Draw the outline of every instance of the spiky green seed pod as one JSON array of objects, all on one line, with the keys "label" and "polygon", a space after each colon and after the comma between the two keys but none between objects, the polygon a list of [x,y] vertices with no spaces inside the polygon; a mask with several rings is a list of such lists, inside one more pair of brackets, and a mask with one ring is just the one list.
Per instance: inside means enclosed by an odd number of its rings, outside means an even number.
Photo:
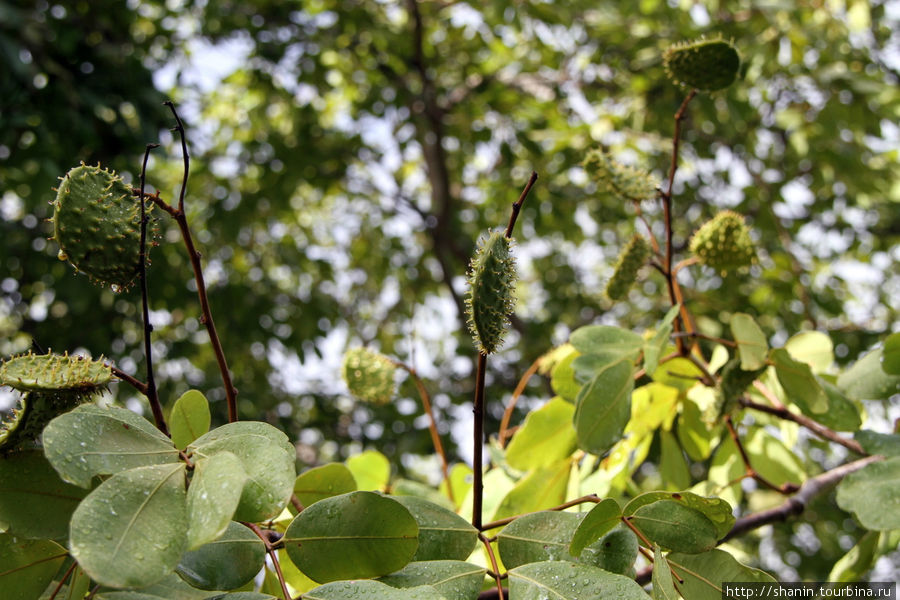
[{"label": "spiky green seed pod", "polygon": [[745,224],[743,216],[730,210],[726,210],[719,213],[694,233],[690,243],[690,250],[698,258],[700,262],[724,274],[730,271],[751,265],[756,260],[756,254],[749,228]]},{"label": "spiky green seed pod", "polygon": [[349,349],[345,354],[343,364],[343,377],[351,393],[363,401],[379,404],[385,404],[392,400],[395,394],[396,387],[395,380],[396,364],[386,357],[363,347]]},{"label": "spiky green seed pod", "polygon": [[[76,269],[85,273],[93,280],[123,289],[133,282],[139,272],[140,242],[140,201],[125,182],[113,172],[102,169],[98,166],[88,166],[83,164],[71,169],[61,181],[54,204],[54,237],[60,248],[59,257],[70,262]],[[152,209],[152,204],[148,203],[147,210]]]},{"label": "spiky green seed pod", "polygon": [[736,49],[731,43],[721,39],[701,39],[693,41],[679,43],[668,48],[663,55],[663,61],[667,74],[675,83],[706,91],[713,91],[726,88],[734,82],[740,69],[741,59]]},{"label": "spiky green seed pod", "polygon": [[649,244],[643,236],[635,234],[629,242],[622,250],[618,257],[613,274],[606,286],[606,296],[612,300],[618,300],[623,298],[637,278],[638,271],[646,263],[650,253]]},{"label": "spiky green seed pod", "polygon": [[511,240],[497,230],[481,240],[470,265],[468,281],[469,289],[466,302],[469,329],[481,353],[486,355],[495,352],[503,344],[503,337],[509,324],[509,317],[515,306],[515,294],[516,272],[515,261],[511,253]]},{"label": "spiky green seed pod", "polygon": [[628,165],[624,165],[614,160],[608,153],[600,148],[589,151],[582,165],[587,172],[600,188],[605,190],[612,194],[622,201],[639,201],[655,198],[658,182],[649,172]]},{"label": "spiky green seed pod", "polygon": [[53,354],[39,355],[29,353],[0,362],[0,384],[24,393],[11,416],[0,425],[0,449],[7,448],[37,437],[50,420],[103,392],[113,376],[110,368],[99,360],[95,361],[85,357]]}]

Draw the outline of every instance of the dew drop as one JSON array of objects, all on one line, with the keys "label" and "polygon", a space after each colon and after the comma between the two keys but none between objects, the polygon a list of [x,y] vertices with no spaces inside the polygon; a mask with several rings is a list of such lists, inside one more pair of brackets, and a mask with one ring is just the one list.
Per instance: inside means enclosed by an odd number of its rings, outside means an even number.
[{"label": "dew drop", "polygon": [[59,250],[58,255],[57,255],[59,260],[64,261],[68,260],[68,256],[67,255],[63,250]]}]

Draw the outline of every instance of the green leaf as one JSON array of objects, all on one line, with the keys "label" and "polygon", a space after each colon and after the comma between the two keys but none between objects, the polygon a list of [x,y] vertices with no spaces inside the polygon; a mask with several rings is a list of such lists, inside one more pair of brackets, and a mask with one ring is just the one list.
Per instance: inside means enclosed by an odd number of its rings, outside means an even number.
[{"label": "green leaf", "polygon": [[624,516],[629,516],[635,513],[639,508],[661,500],[670,500],[700,512],[714,524],[718,538],[724,537],[731,529],[735,522],[735,518],[732,513],[732,508],[726,501],[716,497],[705,497],[688,491],[676,492],[653,491],[641,494],[630,501],[623,510]]},{"label": "green leaf", "polygon": [[776,580],[763,571],[744,566],[727,552],[719,549],[714,549],[701,554],[669,553],[667,559],[675,574],[684,581],[679,586],[682,597],[694,600],[721,600],[723,596],[722,591],[722,584],[726,582],[775,582]]},{"label": "green leaf", "polygon": [[343,463],[330,463],[321,466],[312,468],[300,474],[295,480],[293,492],[304,507],[323,499],[357,490],[356,481],[351,471]]},{"label": "green leaf", "polygon": [[620,439],[631,415],[631,394],[634,387],[632,363],[625,361],[621,361],[611,365],[606,369],[598,374],[588,383],[584,385],[578,395],[574,417],[574,422],[580,449],[596,454],[602,454],[611,448],[614,443]]},{"label": "green leaf", "polygon": [[378,581],[363,580],[361,581],[338,581],[320,586],[300,596],[304,600],[357,600],[361,599],[370,600],[448,600],[438,590],[431,586],[422,586],[406,589],[394,588]]},{"label": "green leaf", "polygon": [[824,373],[834,363],[833,342],[827,334],[817,331],[805,331],[793,335],[783,346],[794,360],[808,364],[814,374]]},{"label": "green leaf", "polygon": [[632,579],[622,575],[614,574],[592,566],[562,561],[549,561],[525,564],[509,571],[509,595],[516,600],[599,600],[613,597],[617,600],[647,600],[647,596],[641,587]]},{"label": "green leaf", "polygon": [[701,461],[709,457],[714,447],[714,442],[718,439],[720,427],[712,428],[707,425],[703,417],[704,410],[715,403],[715,390],[701,386],[697,386],[688,392],[686,399],[681,403],[681,413],[678,418],[677,435],[682,447],[692,460]]},{"label": "green leaf", "polygon": [[[494,515],[495,520],[545,509],[558,505],[564,501],[570,473],[571,461],[565,460],[558,463],[537,469],[521,480],[507,493],[500,503]],[[487,505],[484,512],[487,514]]]},{"label": "green leaf", "polygon": [[652,576],[652,594],[653,600],[678,600],[679,596],[674,586],[672,575],[667,559],[663,555],[659,545],[654,545],[654,558]]},{"label": "green leaf", "polygon": [[[88,593],[91,585],[91,580],[70,556],[58,570],[54,579],[45,589],[41,595],[39,600],[83,600]],[[55,597],[50,598],[59,585],[63,577],[65,578]],[[72,571],[68,570],[73,567]]]},{"label": "green leaf", "polygon": [[256,592],[230,592],[232,593],[220,594],[206,598],[205,600],[280,600],[278,597],[268,594]]},{"label": "green leaf", "polygon": [[866,354],[838,377],[837,385],[840,390],[853,400],[887,400],[894,394],[900,392],[900,375],[888,374],[882,367],[883,349],[879,348]]},{"label": "green leaf", "polygon": [[813,417],[827,412],[829,408],[828,396],[813,374],[808,364],[794,361],[785,349],[775,349],[771,353],[777,377],[785,392],[788,400],[798,406],[804,414]]},{"label": "green leaf", "polygon": [[441,493],[446,494],[448,485],[451,487],[456,505],[459,509],[472,486],[472,468],[462,463],[456,463],[450,469],[449,478],[449,482],[446,480],[442,481],[439,487]]},{"label": "green leaf", "polygon": [[[777,438],[757,427],[748,428],[748,433],[744,436],[743,445],[750,459],[751,464],[758,473],[772,483],[779,486],[788,483],[800,486],[806,478],[806,470],[798,457]],[[729,438],[728,443],[734,443]]]},{"label": "green leaf", "polygon": [[624,360],[630,359],[634,360],[640,352],[643,346],[643,338],[634,332],[612,326],[598,325],[590,325],[575,330],[570,337],[570,343],[581,354],[609,355]]},{"label": "green leaf", "polygon": [[900,456],[895,456],[885,460],[870,464],[844,478],[838,486],[836,498],[837,503],[842,509],[853,513],[856,518],[866,529],[880,531],[900,529]]},{"label": "green leaf", "polygon": [[821,377],[816,377],[819,383],[825,391],[829,401],[829,409],[826,413],[818,414],[814,417],[819,423],[837,431],[853,431],[858,430],[862,423],[859,410],[854,403],[843,395],[838,387]]},{"label": "green leaf", "polygon": [[681,490],[690,487],[691,483],[690,470],[681,447],[676,438],[670,431],[659,429],[660,441],[660,452],[659,469],[665,486],[672,490]]},{"label": "green leaf", "polygon": [[584,548],[577,562],[600,568],[613,573],[624,574],[631,572],[639,551],[638,539],[634,532],[625,525],[620,523],[611,531],[604,535],[596,541]]},{"label": "green leaf", "polygon": [[68,556],[66,550],[51,540],[29,540],[18,538],[9,534],[0,534],[0,588],[4,600],[32,600],[39,598],[41,594],[53,580],[55,575]]},{"label": "green leaf", "polygon": [[900,435],[896,434],[884,434],[868,430],[862,430],[855,433],[854,437],[862,446],[866,452],[873,455],[878,454],[886,456],[896,456],[900,455]]},{"label": "green leaf", "polygon": [[703,513],[675,500],[659,500],[652,503],[641,506],[629,517],[630,522],[650,540],[664,548],[690,553],[700,553],[714,548],[718,539],[715,526]]},{"label": "green leaf", "polygon": [[654,381],[676,389],[680,391],[687,391],[695,385],[699,378],[705,374],[691,361],[682,357],[677,357],[658,366],[651,376]]},{"label": "green leaf", "polygon": [[97,582],[112,587],[143,587],[159,581],[173,570],[186,546],[185,465],[180,463],[172,465],[161,465],[142,467],[118,473],[105,481],[88,495],[77,508],[71,520],[70,547],[73,556],[84,570]]},{"label": "green leaf", "polygon": [[250,529],[236,522],[231,522],[222,536],[200,547],[196,550],[187,552],[182,556],[176,568],[176,572],[182,579],[193,587],[205,590],[229,590],[237,588],[251,581],[262,569],[265,563],[266,548],[261,539]]},{"label": "green leaf", "polygon": [[580,520],[579,516],[573,513],[554,511],[542,511],[521,516],[506,526],[497,536],[498,546],[501,559],[507,569],[514,568],[524,564],[552,560],[563,560],[574,561],[574,557],[569,554],[569,544]]},{"label": "green leaf", "polygon": [[550,372],[551,378],[551,387],[556,394],[569,402],[574,402],[578,392],[580,385],[575,379],[575,373],[572,365],[575,359],[581,355],[568,344],[560,348],[567,348],[568,352],[559,361],[555,363]]},{"label": "green leaf", "polygon": [[317,582],[327,582],[345,579],[375,577],[397,571],[411,561],[418,547],[418,526],[415,519],[405,507],[396,501],[372,492],[360,491],[324,499],[308,507],[295,518],[285,533],[284,541],[289,557],[304,573]]},{"label": "green leaf", "polygon": [[97,600],[211,600],[209,592],[199,590],[190,586],[174,573],[150,586],[143,587],[138,590],[130,591],[103,590],[97,595]]},{"label": "green leaf", "polygon": [[223,451],[197,461],[187,494],[187,512],[188,522],[187,539],[188,549],[192,550],[217,538],[224,533],[228,527],[240,501],[247,476],[240,460],[232,452]]},{"label": "green leaf", "polygon": [[762,330],[750,315],[743,313],[734,313],[731,319],[730,326],[734,340],[738,345],[738,355],[741,361],[741,369],[747,371],[755,371],[765,366],[768,350],[767,338]]},{"label": "green leaf", "polygon": [[579,557],[584,548],[598,540],[604,535],[613,529],[620,521],[622,514],[621,509],[616,501],[610,498],[606,498],[597,504],[582,518],[571,539],[569,550],[572,556]]},{"label": "green leaf", "polygon": [[112,406],[103,407],[92,404],[84,404],[71,411],[55,418],[43,430],[43,443],[47,459],[64,480],[84,488],[89,488],[94,475],[111,475],[131,468],[179,462],[179,456],[171,441],[147,420],[127,409]]},{"label": "green leaf", "polygon": [[517,431],[507,447],[506,458],[509,465],[516,469],[524,471],[554,463],[567,457],[575,450],[577,443],[576,434],[572,426],[575,406],[557,397],[552,399],[543,406],[527,415],[524,423]]},{"label": "green leaf", "polygon": [[890,375],[900,375],[900,331],[891,335],[885,340],[882,352],[882,368],[884,372]]},{"label": "green leaf", "polygon": [[256,522],[278,515],[290,499],[296,474],[295,467],[296,450],[285,434],[269,424],[261,422],[242,421],[226,424],[200,437],[188,446],[188,453],[194,460],[224,452],[231,452],[239,459],[248,477],[243,489],[240,502],[233,516],[233,520]]},{"label": "green leaf", "polygon": [[451,560],[434,560],[436,561],[413,562],[395,573],[383,577],[378,580],[394,588],[412,588],[424,585],[430,585],[447,600],[475,600],[480,592],[486,571],[486,569],[466,562]]},{"label": "green leaf", "polygon": [[410,496],[423,499],[453,512],[457,509],[447,496],[431,486],[420,481],[403,478],[395,478],[391,484],[391,495],[395,497],[406,496]]},{"label": "green leaf", "polygon": [[669,343],[669,339],[672,332],[674,319],[678,316],[681,305],[677,304],[671,307],[657,327],[653,338],[645,342],[643,350],[644,354],[644,369],[646,373],[652,373],[658,368],[659,360]]},{"label": "green leaf", "polygon": [[175,403],[170,413],[169,426],[172,440],[176,447],[183,450],[192,442],[209,431],[211,417],[208,402],[203,394],[196,390],[187,390]]},{"label": "green leaf", "polygon": [[87,494],[86,490],[63,482],[40,450],[29,450],[6,455],[0,458],[0,520],[8,524],[9,532],[21,537],[34,538],[65,539],[68,535],[70,518],[78,504]]},{"label": "green leaf", "polygon": [[856,582],[862,580],[863,575],[873,567],[876,559],[876,551],[881,533],[874,531],[867,531],[851,549],[834,564],[827,578],[828,581],[839,582]]},{"label": "green leaf", "polygon": [[379,452],[372,449],[350,457],[345,461],[347,467],[351,472],[356,482],[356,489],[363,491],[381,491],[387,488],[390,477],[390,464],[387,458]]},{"label": "green leaf", "polygon": [[424,499],[412,496],[396,496],[391,497],[404,506],[418,523],[418,547],[412,561],[465,560],[471,554],[478,542],[478,532],[469,522],[450,510]]}]

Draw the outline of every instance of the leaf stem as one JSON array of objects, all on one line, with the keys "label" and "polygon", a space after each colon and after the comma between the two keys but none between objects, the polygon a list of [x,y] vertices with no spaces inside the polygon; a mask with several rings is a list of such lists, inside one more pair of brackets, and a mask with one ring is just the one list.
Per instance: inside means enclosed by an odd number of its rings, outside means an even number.
[{"label": "leaf stem", "polygon": [[479,532],[478,536],[480,541],[484,544],[492,567],[490,574],[495,580],[499,600],[504,600],[504,595],[502,585],[502,579],[506,577],[506,574],[500,576],[499,567],[489,539]]},{"label": "leaf stem", "polygon": [[261,539],[272,562],[276,575],[282,589],[284,600],[292,600],[288,590],[285,578],[281,569],[277,554],[276,544],[273,544],[266,532],[262,530],[259,526],[253,523],[245,522],[241,523],[250,529]]},{"label": "leaf stem", "polygon": [[473,509],[472,526],[482,531],[483,474],[483,443],[484,399],[485,377],[487,355],[479,351],[478,356],[475,393],[473,405],[474,424],[473,443]]},{"label": "leaf stem", "polygon": [[197,286],[197,291],[202,312],[201,321],[207,330],[217,362],[225,390],[229,422],[238,421],[236,401],[237,391],[233,385],[224,352],[213,319],[210,308],[200,260],[201,254],[196,250],[188,224],[184,208],[184,201],[189,171],[189,157],[184,126],[172,102],[168,101],[164,104],[169,107],[178,125],[173,130],[180,134],[184,163],[184,171],[177,209],[172,207],[157,197],[153,200],[173,216],[178,225],[191,262]]},{"label": "leaf stem", "polygon": [[158,148],[160,144],[146,144],[140,176],[140,195],[139,199],[141,222],[139,257],[139,278],[141,291],[142,313],[144,336],[144,348],[147,370],[146,396],[149,402],[156,426],[162,432],[168,436],[168,431],[160,402],[153,372],[151,335],[153,328],[149,318],[149,299],[146,268],[146,243],[147,225],[145,185],[147,163],[151,149]]},{"label": "leaf stem", "polygon": [[48,600],[54,600],[62,588],[66,581],[73,573],[78,564],[75,560],[73,563],[66,571],[61,578],[59,582],[50,595]]},{"label": "leaf stem", "polygon": [[795,492],[800,488],[797,485],[787,481],[783,485],[779,486],[771,482],[760,474],[753,468],[748,455],[739,437],[730,415],[725,417],[725,423],[728,429],[729,433],[737,448],[744,463],[747,474],[760,484],[766,487],[785,495],[791,494]]},{"label": "leaf stem", "polygon": [[505,409],[501,422],[498,436],[501,447],[505,447],[507,440],[512,434],[508,429],[510,420],[518,400],[532,376],[536,373],[540,366],[541,362],[541,357],[533,362],[520,379]]}]

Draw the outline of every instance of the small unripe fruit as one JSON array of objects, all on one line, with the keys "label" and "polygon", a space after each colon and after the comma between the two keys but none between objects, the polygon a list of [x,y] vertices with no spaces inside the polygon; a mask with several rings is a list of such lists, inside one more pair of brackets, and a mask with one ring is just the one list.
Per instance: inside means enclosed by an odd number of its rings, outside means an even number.
[{"label": "small unripe fruit", "polygon": [[390,359],[376,352],[361,347],[350,349],[345,353],[343,365],[343,377],[351,393],[361,400],[377,404],[384,404],[393,399],[396,387],[394,376],[397,367]]},{"label": "small unripe fruit", "polygon": [[481,241],[471,262],[468,281],[469,291],[466,301],[468,325],[480,352],[486,355],[494,352],[503,344],[503,337],[509,324],[509,314],[514,310],[516,274],[515,262],[511,252],[511,241],[502,232],[493,232]]},{"label": "small unripe fruit", "polygon": [[721,39],[702,39],[681,43],[669,47],[662,56],[667,74],[675,83],[706,91],[713,91],[725,88],[732,84],[736,78],[740,69],[740,56],[732,44]]},{"label": "small unripe fruit", "polygon": [[606,295],[612,300],[618,300],[624,297],[628,290],[636,280],[639,269],[646,263],[650,253],[650,248],[645,238],[636,233],[629,242],[622,250],[618,257],[613,274],[606,286]]},{"label": "small unripe fruit", "polygon": [[622,201],[640,201],[655,198],[658,184],[654,177],[646,171],[614,161],[608,153],[601,149],[596,149],[589,152],[581,165],[600,187],[615,196]]},{"label": "small unripe fruit", "polygon": [[756,255],[749,229],[746,225],[742,216],[732,211],[727,210],[721,212],[695,232],[690,243],[690,251],[704,264],[723,273],[749,266],[755,261]]},{"label": "small unripe fruit", "polygon": [[[140,243],[140,201],[122,178],[110,171],[82,164],[70,170],[61,181],[54,204],[54,237],[60,248],[58,256],[62,260],[68,260],[76,269],[85,273],[93,280],[123,289],[133,282],[139,271]],[[152,204],[147,204],[147,212],[152,208]]]}]

